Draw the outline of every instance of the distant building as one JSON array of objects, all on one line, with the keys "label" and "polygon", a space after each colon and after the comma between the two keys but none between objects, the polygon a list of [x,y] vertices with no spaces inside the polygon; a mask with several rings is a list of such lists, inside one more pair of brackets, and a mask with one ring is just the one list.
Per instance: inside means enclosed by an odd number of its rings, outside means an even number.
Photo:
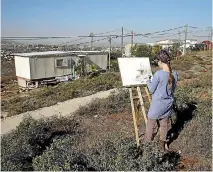
[{"label": "distant building", "polygon": [[156,41],[157,46],[158,45],[161,45],[163,49],[166,48],[171,47],[174,43],[178,43],[180,42],[176,39],[165,39],[167,40],[162,40]]},{"label": "distant building", "polygon": [[146,43],[146,45],[152,46],[152,47],[156,45],[156,43]]},{"label": "distant building", "polygon": [[208,49],[212,49],[212,42],[208,40],[204,40],[206,41],[202,41],[202,44],[205,44],[205,48]]},{"label": "distant building", "polygon": [[[186,48],[193,47],[195,47],[196,44],[198,44],[198,41],[195,39],[187,39],[186,42]],[[184,49],[185,41],[182,41],[181,43],[182,45],[181,44],[180,48],[183,53]]]}]

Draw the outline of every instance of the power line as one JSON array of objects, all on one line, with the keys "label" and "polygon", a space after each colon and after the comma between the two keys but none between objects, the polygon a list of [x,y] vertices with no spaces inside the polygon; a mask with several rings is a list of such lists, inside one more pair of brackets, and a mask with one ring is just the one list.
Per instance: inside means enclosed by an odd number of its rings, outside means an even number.
[{"label": "power line", "polygon": [[199,29],[211,29],[213,27],[207,27],[203,28],[194,26],[187,26],[190,28],[197,29],[201,28]]},{"label": "power line", "polygon": [[[142,36],[150,38],[164,38],[165,36],[163,37],[158,36],[160,37],[157,36],[157,35],[168,35],[166,36],[166,37],[166,38],[169,37],[176,36],[174,35],[179,35],[181,33],[185,33],[185,31],[176,33],[173,33],[173,34],[167,32],[183,28],[184,27],[186,26],[180,26],[182,27],[178,27],[171,29],[170,29],[159,31],[154,32],[150,33],[140,34],[142,33],[135,34],[137,33],[132,34],[135,36]],[[128,37],[133,35],[130,33],[125,34],[127,35],[123,35],[123,37]],[[111,38],[115,38],[122,37],[122,35],[115,35],[117,36],[113,35],[115,36]],[[105,38],[97,40],[94,40],[94,42],[102,40],[105,40]],[[154,35],[155,33],[156,35],[156,36],[150,37],[150,35]],[[86,43],[80,43],[82,44],[86,44],[89,42],[84,42]],[[170,34],[172,35],[169,35],[166,34]],[[126,29],[125,29],[126,31],[128,30]],[[157,33],[158,33],[160,34],[156,34]],[[165,33],[166,31],[167,33]],[[187,33],[189,33],[188,31]]]},{"label": "power line", "polygon": [[192,35],[190,36],[197,37],[209,37],[209,35],[205,36],[202,36]]},{"label": "power line", "polygon": [[[116,30],[106,31],[108,32],[104,32],[97,34],[96,34],[91,35],[90,33],[90,36],[87,37],[91,37],[91,36],[94,37],[98,36],[99,34],[99,36],[105,34],[115,32],[121,29],[114,29]],[[85,37],[71,41],[69,41],[65,43],[60,43],[63,44],[61,45],[66,44],[78,41],[88,38],[86,37]],[[93,43],[93,40],[90,42]]]},{"label": "power line", "polygon": [[[92,37],[89,35],[85,36],[59,36],[55,37],[51,36],[47,37],[42,36],[44,37],[38,37],[34,36],[30,37],[26,36],[20,37],[22,36],[14,37],[0,37],[3,39],[22,39],[20,38],[27,39],[25,38],[34,39],[50,39],[65,38],[77,38],[79,37],[83,39],[83,38],[88,37]],[[174,30],[184,27],[182,25],[181,27],[170,29],[165,30],[161,31],[159,31],[151,33],[140,34],[136,34],[133,36],[140,36],[153,34],[163,32]],[[104,36],[100,36],[104,34],[104,33],[108,33],[117,31],[120,29],[115,29],[117,30],[114,30],[102,33],[97,35],[96,33],[94,36],[95,37],[108,37],[109,35]],[[117,35],[112,35],[115,36],[119,36]],[[130,34],[129,35],[130,37]]]},{"label": "power line", "polygon": [[[179,34],[183,32],[177,33],[171,33],[171,31],[178,30],[186,26],[181,26],[179,27],[178,27],[170,29],[148,33],[133,33],[131,30],[130,33],[123,34],[119,35],[104,35],[102,34],[107,34],[113,32],[119,31],[121,29],[118,29],[101,33],[99,34],[95,34],[91,37],[101,37],[101,39],[89,41],[84,42],[75,44],[72,44],[72,46],[77,45],[81,45],[90,43],[97,42],[104,40],[105,40],[110,36],[113,38],[124,37],[122,38],[126,37],[137,36],[141,36],[149,38],[158,38],[171,37]],[[62,45],[74,42],[83,40],[90,37],[92,36],[91,35],[86,35],[88,36],[76,36],[58,37],[2,37],[2,39],[7,38],[17,38],[15,39],[10,39],[13,40],[17,40],[21,38],[28,38],[27,40],[32,40],[49,39],[66,38],[79,38],[74,40],[73,40],[63,43],[58,44],[58,45]],[[192,33],[201,32],[199,31],[193,31],[189,32],[186,33]],[[194,29],[199,27],[188,26],[193,29]],[[125,31],[129,31],[128,29],[124,29]],[[207,28],[209,29],[211,27],[206,27],[207,30]],[[25,39],[21,39],[23,40]]]},{"label": "power line", "polygon": [[125,31],[127,32],[131,32],[131,30],[127,29],[124,28]]},{"label": "power line", "polygon": [[[95,37],[99,35],[107,34],[108,33],[115,32],[121,29],[115,29],[115,30],[104,32],[97,34],[93,34],[92,37]],[[66,44],[78,41],[82,40],[87,38],[88,37],[84,37],[82,38],[71,41],[69,41],[65,43],[60,43],[62,44]],[[91,43],[95,42],[93,40],[92,39]],[[89,37],[91,37],[91,36],[92,35],[88,36]]]},{"label": "power line", "polygon": [[[21,37],[0,37],[3,39],[9,39],[13,40],[15,39],[19,39],[23,38],[24,39],[28,38],[29,40],[34,39],[32,40],[45,39],[49,39],[66,38],[76,38],[80,37],[80,39],[69,41],[71,42],[78,41],[76,40],[81,40],[87,37],[91,37],[91,35],[86,35],[88,36],[65,36],[51,37],[53,36],[45,37],[29,37],[25,36]],[[157,33],[165,32],[169,32],[170,31],[179,29],[184,27],[186,26],[179,26],[181,27],[171,28],[173,29],[168,29],[160,31],[153,32],[149,33],[134,33],[134,36],[144,36],[153,35]],[[118,31],[121,29],[117,29],[115,30],[109,31],[98,34],[94,34],[94,37],[108,37],[109,35],[104,36],[100,36],[107,33],[116,32],[114,31]],[[211,27],[204,27],[206,28],[201,28],[204,29],[211,29]],[[198,28],[200,27],[188,26],[191,28]],[[131,36],[129,35],[131,34],[127,35],[125,36]],[[128,31],[127,29],[124,30]]]},{"label": "power line", "polygon": [[184,27],[186,26],[179,26],[181,27],[171,28],[173,29],[168,29],[160,31],[152,32],[143,34],[139,33],[134,35],[135,36],[144,36],[153,35],[157,33],[165,32],[169,32],[170,31],[179,29]]},{"label": "power line", "polygon": [[112,38],[111,40],[118,48],[119,46]]},{"label": "power line", "polygon": [[171,37],[177,35],[181,34],[180,33],[185,33],[183,32],[179,32],[177,33],[176,33],[166,36],[158,36],[148,37],[151,38],[164,38]]}]

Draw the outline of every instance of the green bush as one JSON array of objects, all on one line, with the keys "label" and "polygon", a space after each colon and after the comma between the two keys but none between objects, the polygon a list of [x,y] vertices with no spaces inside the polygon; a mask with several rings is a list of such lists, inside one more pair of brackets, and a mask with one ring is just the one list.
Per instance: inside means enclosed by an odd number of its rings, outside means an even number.
[{"label": "green bush", "polygon": [[68,137],[63,140],[55,140],[52,144],[50,148],[42,155],[37,157],[33,160],[33,164],[34,170],[51,171],[55,170],[72,171],[78,171],[82,170],[86,171],[90,170],[97,171],[127,171],[154,170],[158,171],[173,170],[176,166],[179,159],[179,155],[173,152],[166,154],[160,151],[155,143],[149,144],[143,144],[138,149],[132,139],[110,138],[104,140],[100,140],[95,143],[91,149],[83,150],[78,150],[73,147],[73,139]]},{"label": "green bush", "polygon": [[111,70],[115,72],[119,72],[119,68],[118,61],[116,58],[116,60],[112,60],[111,63]]},{"label": "green bush", "polygon": [[31,171],[33,170],[32,166],[32,162],[33,158],[41,154],[51,143],[53,138],[61,137],[64,135],[75,135],[79,133],[78,127],[78,123],[74,122],[74,120],[63,118],[54,117],[50,119],[45,119],[36,120],[30,117],[24,119],[17,128],[17,129],[9,133],[2,136],[1,145],[1,151],[2,155],[1,160],[1,166],[3,171]]},{"label": "green bush", "polygon": [[69,136],[65,137],[67,138],[59,139],[55,139],[49,148],[41,155],[33,159],[33,169],[36,171],[65,171],[82,170],[80,171],[86,170],[86,168],[84,164],[87,164],[83,161],[81,157],[81,153],[77,151],[73,145],[74,145],[76,141],[74,137]]}]

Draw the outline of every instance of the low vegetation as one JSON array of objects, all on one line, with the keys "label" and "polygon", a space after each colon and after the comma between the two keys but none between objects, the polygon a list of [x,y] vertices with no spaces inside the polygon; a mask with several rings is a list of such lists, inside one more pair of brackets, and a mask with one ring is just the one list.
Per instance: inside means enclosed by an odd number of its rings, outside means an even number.
[{"label": "low vegetation", "polygon": [[24,96],[15,96],[7,100],[2,100],[1,104],[2,106],[2,110],[8,112],[8,116],[18,115],[19,114],[24,112],[31,111],[35,110],[39,108],[46,107],[56,104],[60,102],[79,97],[87,96],[95,93],[101,91],[109,90],[109,89],[121,87],[121,83],[120,74],[118,73],[106,73],[92,78],[89,76],[79,79],[69,83],[62,83],[58,85],[45,87],[35,91],[29,93],[28,95]]},{"label": "low vegetation", "polygon": [[[97,141],[96,145],[90,149],[78,151],[76,147],[72,147],[72,139],[70,138],[60,140],[55,140],[51,146],[42,156],[36,157],[33,161],[33,166],[35,170],[52,171],[59,171],[63,170],[70,171],[86,171],[90,170],[95,171],[126,171],[153,170],[157,171],[168,170],[173,170],[179,158],[178,154],[174,152],[167,154],[162,152],[157,148],[156,144],[142,145],[138,148],[132,140],[133,139],[120,139],[110,138],[103,140]],[[54,151],[57,150],[58,154]],[[60,158],[60,162],[58,161]]]},{"label": "low vegetation", "polygon": [[1,162],[1,167],[3,171],[31,171],[33,170],[32,166],[32,162],[33,158],[41,154],[51,143],[53,138],[60,138],[65,135],[69,136],[73,136],[79,134],[78,127],[78,123],[70,119],[66,118],[61,118],[53,117],[55,118],[36,120],[31,118],[27,118],[21,122],[17,129],[6,135],[2,135],[1,146],[1,151],[2,155]]},{"label": "low vegetation", "polygon": [[[128,90],[122,90],[117,94],[114,93],[109,97],[105,99],[96,99],[87,106],[79,108],[72,117],[56,117],[37,120],[30,118],[25,119],[15,130],[2,136],[2,140],[1,151],[2,155],[1,162],[2,170],[21,171],[30,171],[34,170],[39,171],[78,171],[83,170],[102,171],[143,171],[141,170],[158,171],[180,170],[207,171],[212,169],[212,156],[211,152],[212,140],[212,133],[211,129],[212,119],[212,82],[211,57],[201,54],[197,54],[196,59],[189,56],[184,57],[183,62],[178,60],[173,62],[173,68],[177,70],[180,76],[177,88],[175,93],[176,101],[176,107],[174,112],[175,120],[172,128],[175,134],[171,139],[170,148],[172,152],[164,153],[159,150],[157,145],[158,137],[155,142],[148,145],[142,142],[139,148],[135,147],[133,125]],[[45,98],[42,103],[50,101],[54,102],[52,99],[63,101],[63,96],[68,98],[67,94],[71,95],[68,90],[92,90],[98,91],[116,87],[121,85],[119,75],[111,73],[93,78],[90,82],[85,78],[74,83],[61,84],[55,87],[45,88],[37,92],[29,93],[38,96],[39,101]],[[12,104],[17,106],[20,101],[14,98]],[[28,101],[33,105],[33,100],[28,97]],[[93,131],[88,126],[93,126],[97,130]],[[196,66],[206,69],[198,70]],[[122,132],[125,127],[128,132]],[[75,95],[82,96],[83,92]],[[29,105],[27,102],[22,108]],[[189,66],[184,64],[189,62]],[[57,90],[61,94],[56,94]],[[110,130],[110,134],[106,131]],[[142,130],[145,130],[144,125]],[[7,105],[10,106],[9,101]]]},{"label": "low vegetation", "polygon": [[[118,112],[122,112],[127,107],[129,108],[128,92],[124,90],[117,95],[113,94],[107,99],[96,100],[96,103],[91,103],[85,108],[76,112],[72,119],[55,117],[53,118],[36,120],[31,118],[27,118],[12,132],[3,136],[2,139],[2,170],[14,170],[27,171],[31,170],[40,171],[48,171],[93,170],[97,171],[101,170],[105,171],[124,170],[174,170],[180,158],[177,153],[173,152],[167,154],[162,152],[158,148],[157,143],[153,143],[152,145],[141,145],[138,149],[133,139],[129,137],[124,137],[119,134],[112,133],[111,135],[105,135],[102,137],[90,141],[86,147],[83,141],[87,136],[81,118],[91,118],[98,112],[103,112],[97,114],[100,116],[110,115]],[[94,108],[94,104],[99,105],[98,107]]]}]

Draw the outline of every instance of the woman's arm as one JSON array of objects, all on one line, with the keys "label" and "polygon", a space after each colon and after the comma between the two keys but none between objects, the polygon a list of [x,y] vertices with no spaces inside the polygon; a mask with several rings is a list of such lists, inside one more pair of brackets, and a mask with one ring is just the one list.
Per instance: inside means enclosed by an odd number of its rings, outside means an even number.
[{"label": "woman's arm", "polygon": [[159,83],[159,78],[157,72],[156,72],[151,80],[148,80],[147,83],[148,88],[151,93],[151,94],[155,94],[154,93]]}]

